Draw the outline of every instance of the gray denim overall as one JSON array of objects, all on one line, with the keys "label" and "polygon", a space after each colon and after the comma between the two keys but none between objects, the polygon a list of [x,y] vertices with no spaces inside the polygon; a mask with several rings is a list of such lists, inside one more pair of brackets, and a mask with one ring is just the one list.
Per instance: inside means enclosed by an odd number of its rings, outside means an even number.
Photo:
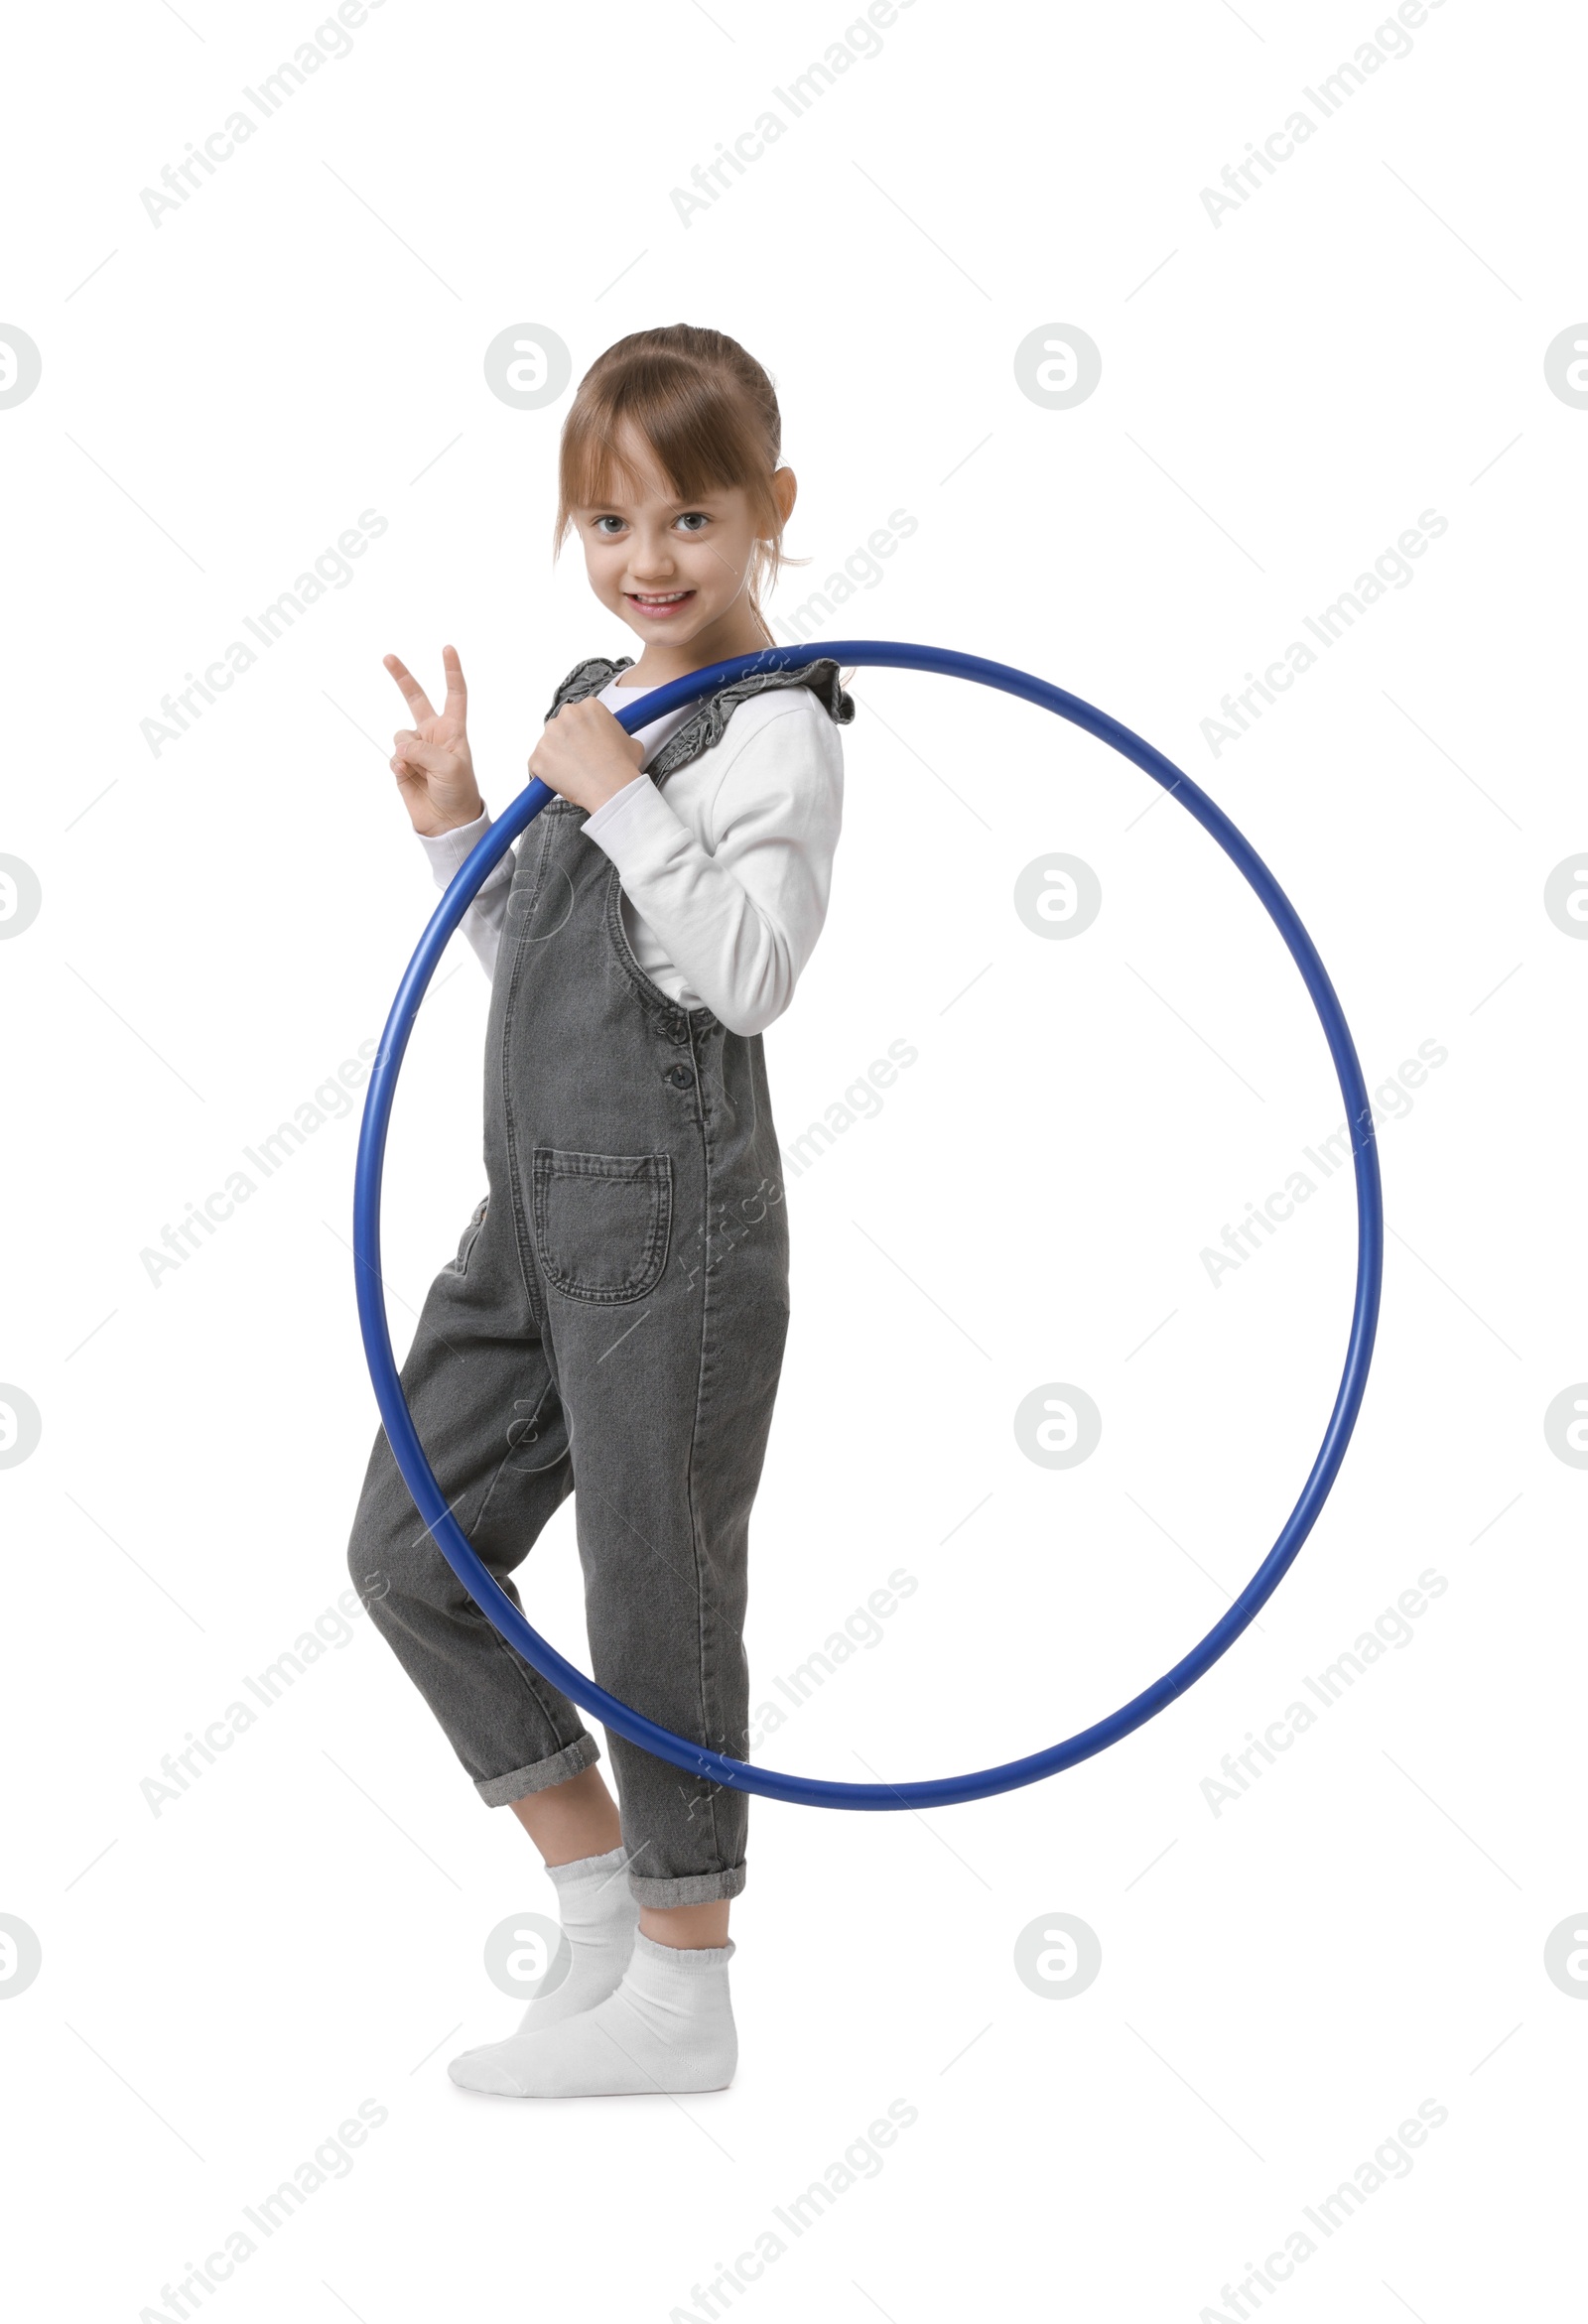
[{"label": "gray denim overall", "polygon": [[[642,972],[622,932],[618,869],[584,834],[586,812],[554,798],[520,841],[493,982],[486,1045],[484,1152],[489,1187],[453,1263],[433,1282],[401,1379],[440,1487],[474,1549],[516,1604],[512,1575],[559,1504],[573,1491],[593,1671],[603,1688],[688,1741],[746,1755],[749,1682],[742,1644],[748,1520],[763,1462],[788,1320],[788,1246],[781,1174],[760,1037],[730,1033],[707,1006],[681,1007]],[[424,1528],[381,1432],[370,1459],[347,1560],[372,1618],[422,1692],[488,1806],[565,1781],[600,1755],[577,1709],[510,1646],[476,1609]],[[747,1796],[696,1778],[610,1734],[633,1894],[661,1908],[730,1898],[743,1887]],[[854,715],[831,660],[738,682],[708,701],[657,752],[648,772],[657,783],[720,740],[736,704],[769,687],[807,686],[840,724]],[[560,686],[550,713],[606,686],[629,662],[583,662]]]}]

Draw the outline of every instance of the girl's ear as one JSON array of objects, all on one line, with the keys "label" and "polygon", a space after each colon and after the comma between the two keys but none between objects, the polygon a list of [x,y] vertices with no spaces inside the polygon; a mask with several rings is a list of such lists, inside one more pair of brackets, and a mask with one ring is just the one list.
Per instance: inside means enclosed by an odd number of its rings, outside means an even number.
[{"label": "girl's ear", "polygon": [[785,465],[775,469],[772,481],[772,487],[781,522],[786,525],[794,507],[797,495],[797,481],[793,470]]}]

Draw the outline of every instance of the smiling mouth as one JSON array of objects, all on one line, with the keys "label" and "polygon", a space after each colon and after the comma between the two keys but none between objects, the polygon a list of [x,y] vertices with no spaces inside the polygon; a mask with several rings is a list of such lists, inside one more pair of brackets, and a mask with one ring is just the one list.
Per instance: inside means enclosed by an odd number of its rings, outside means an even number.
[{"label": "smiling mouth", "polygon": [[669,592],[625,592],[629,602],[648,615],[665,617],[678,611],[697,594],[693,587]]}]

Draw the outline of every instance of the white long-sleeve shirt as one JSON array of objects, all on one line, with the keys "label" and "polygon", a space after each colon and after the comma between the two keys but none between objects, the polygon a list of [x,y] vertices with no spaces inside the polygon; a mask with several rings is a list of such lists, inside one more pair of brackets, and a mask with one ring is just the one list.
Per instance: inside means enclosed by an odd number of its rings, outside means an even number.
[{"label": "white long-sleeve shirt", "polygon": [[[619,870],[623,932],[642,970],[683,1007],[706,1004],[733,1033],[759,1033],[785,1010],[824,924],[842,816],[843,764],[838,728],[810,689],[790,686],[739,702],[718,743],[670,775],[660,790],[643,771],[591,815],[583,829]],[[463,922],[463,931],[489,974],[493,970],[514,867],[510,850],[494,868]],[[491,822],[487,811],[471,824],[423,840],[438,886],[445,888]],[[690,706],[637,731],[648,762],[698,706]],[[615,711],[650,690],[611,682],[596,699]]]}]

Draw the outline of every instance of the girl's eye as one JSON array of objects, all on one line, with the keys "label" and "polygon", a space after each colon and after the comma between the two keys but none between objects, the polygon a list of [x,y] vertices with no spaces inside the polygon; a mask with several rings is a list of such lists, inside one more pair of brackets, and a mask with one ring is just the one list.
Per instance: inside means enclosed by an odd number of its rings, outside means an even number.
[{"label": "girl's eye", "polygon": [[623,519],[614,515],[602,515],[596,519],[595,528],[597,533],[609,537],[623,529]]},{"label": "girl's eye", "polygon": [[687,531],[698,532],[706,528],[711,520],[704,512],[687,512],[679,517],[677,524]]}]

